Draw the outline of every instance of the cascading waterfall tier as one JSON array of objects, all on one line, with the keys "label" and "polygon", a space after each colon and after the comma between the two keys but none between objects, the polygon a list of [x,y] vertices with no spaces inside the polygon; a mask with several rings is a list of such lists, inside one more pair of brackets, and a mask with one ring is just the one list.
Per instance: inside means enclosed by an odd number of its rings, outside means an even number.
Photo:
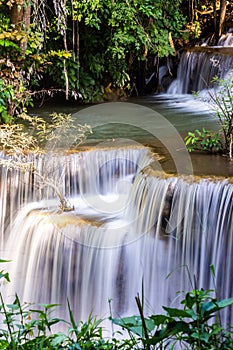
[{"label": "cascading waterfall tier", "polygon": [[[132,149],[128,147],[120,149],[91,150],[70,154],[43,154],[39,155],[29,154],[25,159],[21,159],[1,154],[1,158],[15,161],[19,166],[6,167],[2,166],[0,169],[0,192],[1,210],[0,214],[1,244],[3,244],[6,227],[11,225],[15,216],[18,212],[19,208],[28,203],[45,199],[57,198],[56,189],[65,196],[69,198],[79,194],[83,195],[105,193],[109,192],[112,193],[116,191],[116,185],[119,180],[135,173],[138,168],[142,168],[152,160],[148,158],[148,151],[139,147]],[[26,164],[32,164],[35,170],[32,172],[24,170]]]},{"label": "cascading waterfall tier", "polygon": [[233,48],[231,48],[231,54],[221,54],[221,50],[212,48],[201,47],[197,47],[182,53],[178,68],[177,74],[177,78],[172,82],[168,89],[167,93],[172,94],[188,94],[212,87],[213,87],[213,78],[217,76],[222,79],[223,79],[233,66]]},{"label": "cascading waterfall tier", "polygon": [[[193,289],[189,276],[195,276],[198,287],[210,289],[217,285],[218,293],[221,298],[232,296],[233,291],[232,270],[233,185],[225,181],[202,180],[195,182],[175,177],[158,177],[144,170],[152,165],[152,156],[146,148],[121,149],[90,151],[86,153],[57,157],[53,164],[50,160],[51,171],[58,170],[59,177],[63,174],[61,184],[74,205],[74,212],[59,213],[54,203],[54,193],[40,192],[39,197],[31,178],[25,186],[34,189],[34,194],[26,198],[25,193],[31,192],[23,188],[22,181],[16,182],[16,174],[1,173],[1,185],[6,179],[14,185],[11,200],[16,211],[16,202],[22,206],[13,217],[4,249],[6,258],[12,261],[6,267],[10,274],[12,282],[5,287],[5,295],[11,297],[16,291],[22,301],[38,303],[58,303],[65,305],[68,297],[77,319],[86,319],[90,313],[102,317],[109,315],[108,300],[112,300],[113,316],[131,315],[137,312],[134,298],[144,287],[144,298],[145,312],[149,314],[162,312],[162,305],[175,305],[176,291]],[[223,316],[224,322],[233,321],[230,309]],[[35,166],[44,168],[46,160],[42,157]],[[215,265],[216,279],[211,276],[210,265]],[[4,205],[7,196],[1,187],[1,200]],[[60,307],[60,316],[67,317],[65,308]],[[19,192],[17,186],[18,182],[22,188]]]},{"label": "cascading waterfall tier", "polygon": [[217,46],[196,46],[184,51],[181,55],[177,73],[177,77],[168,88],[167,93],[170,94],[189,94],[213,87],[214,85],[213,80],[214,76],[223,79],[226,75],[233,67],[233,37],[232,33],[228,33],[221,36]]},{"label": "cascading waterfall tier", "polygon": [[232,29],[231,27],[231,31],[227,33],[222,35],[219,40],[217,45],[219,46],[228,47],[233,47],[233,36]]}]

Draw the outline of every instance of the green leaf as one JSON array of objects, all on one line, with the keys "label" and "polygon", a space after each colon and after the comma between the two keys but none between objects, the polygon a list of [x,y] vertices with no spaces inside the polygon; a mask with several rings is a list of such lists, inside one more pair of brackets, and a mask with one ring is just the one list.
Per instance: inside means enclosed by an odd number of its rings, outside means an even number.
[{"label": "green leaf", "polygon": [[20,307],[18,305],[10,304],[5,305],[8,306],[6,307],[12,311],[12,312],[20,309]]},{"label": "green leaf", "polygon": [[204,342],[207,343],[209,342],[210,334],[206,332],[194,332],[193,334],[192,332],[192,337],[196,339],[200,339],[199,340]]},{"label": "green leaf", "polygon": [[220,309],[222,309],[229,306],[233,304],[233,298],[227,298],[229,299],[224,299],[217,302],[217,304]]},{"label": "green leaf", "polygon": [[42,303],[38,305],[44,307],[45,311],[46,310],[59,306],[61,306],[61,304],[46,304]]},{"label": "green leaf", "polygon": [[188,131],[188,135],[192,137],[195,137],[195,133],[189,132]]},{"label": "green leaf", "polygon": [[70,319],[73,329],[74,332],[77,338],[78,338],[78,325],[75,321],[71,307],[68,299],[67,299],[69,314]]},{"label": "green leaf", "polygon": [[218,311],[227,307],[233,304],[233,298],[228,298],[230,299],[225,299],[218,301],[210,301],[202,304],[201,307],[201,311],[204,317],[213,316],[214,316],[213,314],[217,311]]},{"label": "green leaf", "polygon": [[5,271],[0,271],[0,279],[3,278],[5,278],[9,283],[10,281],[9,273],[3,272]]},{"label": "green leaf", "polygon": [[195,298],[189,293],[186,293],[185,299],[181,302],[181,303],[186,305],[189,309],[193,309],[192,308],[195,302]]},{"label": "green leaf", "polygon": [[155,325],[158,326],[162,325],[163,324],[168,323],[166,322],[172,319],[167,316],[162,314],[159,315],[154,315],[150,316],[150,319],[152,319]]},{"label": "green leaf", "polygon": [[185,142],[187,146],[188,145],[191,143],[192,139],[191,137],[187,137],[189,138],[185,138]]},{"label": "green leaf", "polygon": [[172,336],[176,335],[180,333],[185,333],[189,334],[190,330],[190,328],[189,324],[183,321],[171,321],[173,322],[169,322],[166,327],[160,330],[156,331],[154,335],[146,342],[151,345],[155,345],[166,339],[168,339]]},{"label": "green leaf", "polygon": [[[141,317],[139,316],[130,316],[132,317],[127,317],[119,319],[112,319],[113,324],[115,324],[123,328],[123,329],[127,329],[127,330],[136,334],[141,337],[144,335],[144,334]],[[150,319],[145,319],[146,327],[149,332],[153,330],[155,327],[155,323]]]},{"label": "green leaf", "polygon": [[201,130],[196,129],[195,132],[200,136],[203,134],[199,131]]},{"label": "green leaf", "polygon": [[163,306],[163,309],[168,312],[169,316],[174,317],[191,317],[191,315],[189,311],[186,311],[182,309],[172,308]]},{"label": "green leaf", "polygon": [[59,333],[56,334],[52,340],[51,343],[52,346],[57,347],[58,345],[62,345],[67,338],[68,337],[64,334],[59,332]]}]

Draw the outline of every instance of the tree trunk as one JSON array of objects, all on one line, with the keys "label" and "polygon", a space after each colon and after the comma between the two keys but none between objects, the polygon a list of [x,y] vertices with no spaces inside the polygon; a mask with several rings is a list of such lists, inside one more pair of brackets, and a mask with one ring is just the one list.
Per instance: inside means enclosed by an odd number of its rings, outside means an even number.
[{"label": "tree trunk", "polygon": [[217,11],[216,0],[214,0],[213,3],[213,10],[214,14],[213,12],[214,18],[214,32],[216,36],[217,32]]},{"label": "tree trunk", "polygon": [[218,33],[219,37],[222,35],[224,22],[225,20],[226,14],[227,0],[221,0],[220,7],[220,11],[219,24],[219,28]]},{"label": "tree trunk", "polygon": [[15,25],[17,28],[18,26],[20,27],[23,20],[23,7],[18,8],[20,7],[16,4],[18,3],[14,3],[13,7],[12,7],[10,16],[11,22],[11,24]]},{"label": "tree trunk", "polygon": [[189,18],[191,22],[192,24],[194,20],[194,13],[195,9],[194,0],[189,0]]},{"label": "tree trunk", "polygon": [[[11,22],[11,24],[15,25],[16,29],[20,30],[24,30],[24,31],[29,27],[30,23],[31,7],[28,3],[23,6],[20,7],[17,3],[14,3],[13,7],[12,7],[10,16]],[[25,40],[21,41],[20,46],[20,47],[25,53],[27,46],[27,39],[25,34]]]}]

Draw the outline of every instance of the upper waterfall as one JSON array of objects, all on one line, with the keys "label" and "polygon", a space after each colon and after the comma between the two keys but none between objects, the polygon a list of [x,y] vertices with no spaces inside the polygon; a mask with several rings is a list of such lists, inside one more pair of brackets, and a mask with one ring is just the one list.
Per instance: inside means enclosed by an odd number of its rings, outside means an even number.
[{"label": "upper waterfall", "polygon": [[228,33],[222,35],[219,40],[217,46],[229,47],[233,47],[233,34],[232,32],[228,32]]},{"label": "upper waterfall", "polygon": [[172,82],[167,91],[168,94],[188,94],[212,87],[213,87],[212,79],[216,76],[223,79],[229,70],[233,68],[233,37],[232,33],[228,33],[220,38],[218,45],[214,47],[208,46],[198,46],[185,50],[181,55],[177,72],[177,78]]},{"label": "upper waterfall", "polygon": [[186,94],[199,91],[214,86],[212,81],[215,76],[217,76],[223,79],[226,74],[233,66],[233,56],[228,54],[222,53],[221,55],[221,50],[217,50],[213,48],[205,48],[198,47],[186,51],[182,53],[178,68],[177,74],[177,78],[172,82],[167,91],[167,93],[172,94]]}]

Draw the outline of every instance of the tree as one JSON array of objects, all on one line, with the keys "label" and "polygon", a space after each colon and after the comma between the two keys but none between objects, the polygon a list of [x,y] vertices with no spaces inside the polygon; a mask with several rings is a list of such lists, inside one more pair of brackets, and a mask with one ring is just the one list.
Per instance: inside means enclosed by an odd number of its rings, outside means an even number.
[{"label": "tree", "polygon": [[225,79],[215,78],[214,81],[218,84],[218,88],[213,91],[209,91],[210,101],[217,116],[221,127],[221,132],[223,133],[224,143],[224,150],[228,153],[231,160],[233,156],[233,77],[230,73]]},{"label": "tree", "polygon": [[222,35],[223,31],[223,27],[226,15],[227,4],[227,0],[221,0],[220,3],[220,13],[219,18],[218,33],[219,38]]},{"label": "tree", "polygon": [[[188,13],[188,17],[190,21],[190,27],[192,27],[194,31],[198,29],[198,34],[199,32],[198,38],[201,34],[204,36],[212,35],[211,41],[216,44],[221,35],[223,34],[224,26],[226,19],[231,16],[232,11],[232,7],[231,3],[226,0],[203,0],[199,1],[189,0],[185,6],[186,1],[183,2],[185,11]],[[214,31],[212,30],[212,26],[214,27]]]},{"label": "tree", "polygon": [[[19,30],[26,30],[29,28],[30,24],[31,6],[29,1],[16,0],[12,2],[10,2],[10,17],[12,26]],[[23,52],[24,54],[27,48],[27,38],[25,35],[25,39],[21,42],[20,46]]]},{"label": "tree", "polygon": [[[173,40],[180,36],[180,31],[184,23],[184,17],[179,9],[180,1],[178,0],[172,2],[164,0],[156,1],[120,0],[118,1],[107,1],[101,4],[99,1],[75,2],[78,8],[77,17],[79,21],[80,45],[80,54],[81,66],[86,74],[93,77],[95,81],[100,78],[105,82],[104,86],[109,86],[122,89],[136,81],[139,92],[142,85],[142,81],[156,70],[155,58],[160,58],[175,54],[174,48],[171,44]],[[83,72],[80,68],[80,79]]]},{"label": "tree", "polygon": [[[124,95],[126,91],[130,92],[134,84],[143,92],[143,85],[147,76],[157,70],[159,58],[174,54],[173,41],[180,36],[180,32],[185,20],[179,8],[181,0],[176,0],[172,2],[165,0],[154,1],[150,0],[121,0],[117,1],[107,0],[82,1],[76,0],[35,0],[31,1],[15,0],[1,0],[2,16],[0,13],[0,55],[5,60],[0,62],[3,91],[2,96],[5,102],[8,116],[0,115],[2,121],[7,121],[10,115],[20,113],[22,109],[22,96],[18,96],[17,85],[13,78],[9,77],[13,71],[20,75],[19,80],[25,91],[34,93],[38,90],[47,91],[52,89],[64,90],[67,100],[69,95],[86,101],[101,100],[107,93],[111,94]],[[12,97],[8,103],[8,98],[4,94],[9,88],[17,103],[16,109]],[[11,63],[11,67],[7,67],[7,58]]]}]

